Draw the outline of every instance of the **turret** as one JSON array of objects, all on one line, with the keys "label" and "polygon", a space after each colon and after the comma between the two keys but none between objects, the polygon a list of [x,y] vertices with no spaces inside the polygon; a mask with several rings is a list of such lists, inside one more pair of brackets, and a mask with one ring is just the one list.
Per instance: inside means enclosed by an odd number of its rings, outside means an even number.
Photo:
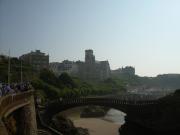
[{"label": "turret", "polygon": [[93,54],[93,50],[89,49],[90,50],[85,50],[85,63],[89,63],[90,64],[95,63],[95,56]]}]

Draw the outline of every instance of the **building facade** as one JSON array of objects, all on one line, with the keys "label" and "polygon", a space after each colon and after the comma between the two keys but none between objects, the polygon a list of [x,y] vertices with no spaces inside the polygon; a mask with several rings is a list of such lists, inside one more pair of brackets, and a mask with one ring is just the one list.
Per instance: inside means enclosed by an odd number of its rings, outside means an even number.
[{"label": "building facade", "polygon": [[50,63],[50,69],[55,73],[58,75],[59,75],[63,72],[66,72],[74,76],[76,76],[82,79],[89,80],[103,80],[109,77],[110,77],[110,69],[109,62],[107,61],[97,61],[96,62],[95,57],[93,53],[93,50],[89,49],[90,50],[85,50],[85,61],[78,61],[74,62],[66,60],[61,63]]},{"label": "building facade", "polygon": [[45,55],[47,54],[41,52],[40,50],[36,50],[35,52],[31,51],[32,52],[23,55],[19,57],[20,59],[29,64],[33,67],[34,70],[39,71],[42,69],[47,68],[49,68],[49,55]]},{"label": "building facade", "polygon": [[135,75],[135,68],[131,66],[125,66],[127,67],[123,67],[115,70],[111,70],[111,75],[114,76],[128,75]]},{"label": "building facade", "polygon": [[64,61],[60,63],[56,62],[50,63],[50,70],[52,70],[58,77],[61,73],[65,72],[70,74],[71,75],[76,76],[82,79],[87,80],[104,80],[110,77],[116,76],[129,75],[135,75],[135,68],[131,66],[128,66],[120,68],[116,70],[110,70],[110,66],[108,61],[96,61],[95,57],[93,53],[93,50],[89,49],[90,50],[85,50],[85,61],[79,61],[73,62],[75,61],[64,60]]},{"label": "building facade", "polygon": [[65,60],[61,63],[57,62],[53,62],[49,64],[49,69],[52,71],[58,76],[62,73],[64,72],[68,73],[72,75],[76,75],[77,71],[78,73],[78,68],[76,62],[71,61],[67,60]]},{"label": "building facade", "polygon": [[104,80],[110,77],[110,69],[109,62],[107,61],[96,61],[95,57],[93,53],[93,50],[89,49],[90,50],[85,50],[85,62],[81,62],[78,66],[79,68],[78,77],[79,75],[82,79],[89,80]]}]

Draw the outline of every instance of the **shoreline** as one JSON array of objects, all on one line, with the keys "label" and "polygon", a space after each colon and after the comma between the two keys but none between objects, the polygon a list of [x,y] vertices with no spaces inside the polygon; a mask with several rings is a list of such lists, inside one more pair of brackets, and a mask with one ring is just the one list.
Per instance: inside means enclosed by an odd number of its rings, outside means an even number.
[{"label": "shoreline", "polygon": [[80,127],[88,129],[88,130],[90,134],[91,135],[119,135],[119,128],[122,126],[119,124],[115,123],[105,120],[104,120],[100,118],[80,118],[82,119],[77,119],[73,121],[73,122],[76,127]]},{"label": "shoreline", "polygon": [[61,114],[67,117],[73,121],[75,127],[80,127],[88,129],[90,135],[119,135],[119,129],[123,123],[119,123],[110,118],[109,117],[110,116],[111,118],[111,112],[110,115],[108,117],[102,117],[94,118],[81,118],[80,115],[81,110],[82,112],[82,107],[79,107],[68,110],[61,112]]}]

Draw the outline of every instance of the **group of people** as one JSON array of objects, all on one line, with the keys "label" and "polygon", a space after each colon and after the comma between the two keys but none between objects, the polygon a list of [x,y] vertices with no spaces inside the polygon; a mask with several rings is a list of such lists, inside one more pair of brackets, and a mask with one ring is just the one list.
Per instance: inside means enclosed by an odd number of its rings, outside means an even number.
[{"label": "group of people", "polygon": [[0,97],[5,96],[9,94],[14,94],[22,92],[27,91],[32,88],[30,83],[28,82],[24,82],[22,83],[14,83],[10,84],[0,83]]}]

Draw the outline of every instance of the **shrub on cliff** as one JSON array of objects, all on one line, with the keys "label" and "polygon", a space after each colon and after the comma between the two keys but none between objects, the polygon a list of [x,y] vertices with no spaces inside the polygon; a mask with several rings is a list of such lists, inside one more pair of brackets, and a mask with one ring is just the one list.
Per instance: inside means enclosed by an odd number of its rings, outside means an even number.
[{"label": "shrub on cliff", "polygon": [[37,78],[36,78],[32,80],[32,84],[33,86],[37,91],[37,93],[42,94],[41,96],[45,97],[43,98],[54,99],[59,97],[59,89],[55,87],[52,85],[50,85],[42,80],[41,80]]},{"label": "shrub on cliff", "polygon": [[180,89],[177,89],[174,94],[174,95],[178,95],[179,97],[180,93]]},{"label": "shrub on cliff", "polygon": [[63,83],[62,85],[61,81],[59,81],[58,77],[56,77],[54,73],[51,71],[47,69],[43,69],[43,71],[42,69],[39,76],[40,78],[41,79],[47,83],[48,83],[55,86],[59,88],[62,88],[63,87]]},{"label": "shrub on cliff", "polygon": [[62,73],[59,77],[59,80],[65,87],[72,88],[72,89],[77,87],[77,86],[71,77],[66,73]]},{"label": "shrub on cliff", "polygon": [[52,118],[51,126],[56,129],[62,133],[64,134],[62,135],[89,135],[88,130],[86,129],[80,128],[76,128],[71,120],[65,117],[60,115],[55,115],[57,116],[54,116],[53,120]]}]

